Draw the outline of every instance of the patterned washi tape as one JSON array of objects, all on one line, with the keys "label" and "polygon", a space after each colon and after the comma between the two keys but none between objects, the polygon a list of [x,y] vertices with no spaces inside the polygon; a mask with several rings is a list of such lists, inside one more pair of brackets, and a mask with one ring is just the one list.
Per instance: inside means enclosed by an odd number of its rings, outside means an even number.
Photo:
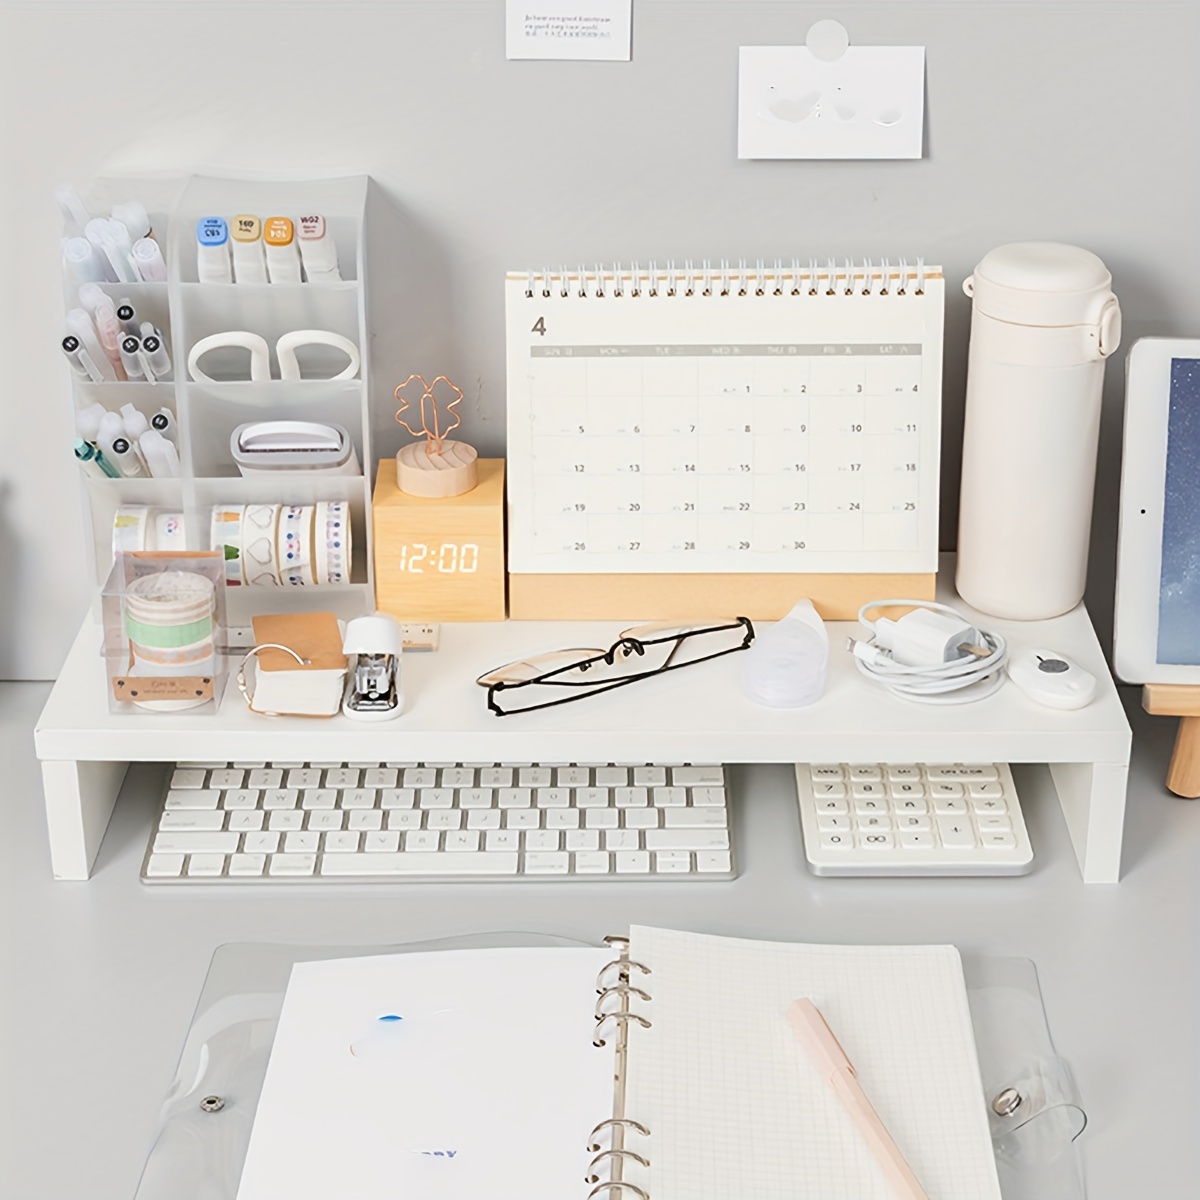
[{"label": "patterned washi tape", "polygon": [[344,501],[322,502],[316,506],[314,536],[316,550],[317,580],[326,584],[346,584],[350,582],[352,551],[349,505]]},{"label": "patterned washi tape", "polygon": [[287,505],[281,508],[278,527],[277,544],[280,580],[286,585],[295,586],[312,585],[316,580],[313,573],[314,565],[312,560],[313,540],[314,506]]},{"label": "patterned washi tape", "polygon": [[223,554],[226,586],[241,586],[245,581],[243,577],[243,551],[242,542],[243,520],[243,505],[230,506],[218,505],[212,508],[211,519],[210,548]]},{"label": "patterned washi tape", "polygon": [[242,522],[243,558],[242,574],[249,586],[280,586],[277,556],[277,533],[281,506],[277,504],[245,505]]}]

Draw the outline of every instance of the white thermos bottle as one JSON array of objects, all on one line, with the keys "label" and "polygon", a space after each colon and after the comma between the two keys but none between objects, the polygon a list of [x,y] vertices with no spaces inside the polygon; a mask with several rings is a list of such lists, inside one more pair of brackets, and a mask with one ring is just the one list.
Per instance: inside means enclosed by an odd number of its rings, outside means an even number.
[{"label": "white thermos bottle", "polygon": [[1003,618],[1032,620],[1052,618],[1074,608],[1082,598],[1085,585],[1105,360],[1119,345],[1121,327],[1120,312],[1105,263],[1087,250],[1059,243],[1020,243],[1002,246],[985,255],[963,287],[973,301],[966,398],[956,584],[960,596],[980,612]]}]

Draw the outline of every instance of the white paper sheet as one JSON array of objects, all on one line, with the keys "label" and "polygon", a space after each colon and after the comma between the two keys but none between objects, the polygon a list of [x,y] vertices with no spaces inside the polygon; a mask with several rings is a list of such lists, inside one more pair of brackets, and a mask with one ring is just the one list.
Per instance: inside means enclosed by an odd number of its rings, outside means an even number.
[{"label": "white paper sheet", "polygon": [[631,55],[632,0],[506,0],[506,56],[509,60],[531,59],[630,61]]},{"label": "white paper sheet", "polygon": [[805,46],[741,46],[739,64],[738,154],[740,159],[917,159],[923,153],[924,47],[849,47],[835,62],[821,61]]},{"label": "white paper sheet", "polygon": [[237,1200],[508,1200],[561,1200],[579,1193],[590,1157],[585,1148],[592,1126],[612,1114],[612,1053],[592,1046],[595,973],[614,956],[608,949],[513,948],[431,952],[302,963],[293,968],[262,1092]]}]

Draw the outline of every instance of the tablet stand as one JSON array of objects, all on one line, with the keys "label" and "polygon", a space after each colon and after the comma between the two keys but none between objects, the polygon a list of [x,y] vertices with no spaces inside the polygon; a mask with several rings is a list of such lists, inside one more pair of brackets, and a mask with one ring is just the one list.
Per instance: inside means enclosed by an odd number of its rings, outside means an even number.
[{"label": "tablet stand", "polygon": [[1142,705],[1145,711],[1153,715],[1179,716],[1179,725],[1166,779],[1166,787],[1177,796],[1190,799],[1200,798],[1200,686],[1161,684],[1148,684],[1143,687]]}]

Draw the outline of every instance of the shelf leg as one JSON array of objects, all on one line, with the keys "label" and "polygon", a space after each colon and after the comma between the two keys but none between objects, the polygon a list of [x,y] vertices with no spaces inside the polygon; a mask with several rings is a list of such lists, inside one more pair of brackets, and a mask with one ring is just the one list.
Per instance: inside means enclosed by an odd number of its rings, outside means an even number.
[{"label": "shelf leg", "polygon": [[53,878],[64,880],[84,880],[88,879],[129,764],[123,762],[58,760],[48,760],[41,763]]},{"label": "shelf leg", "polygon": [[1191,799],[1200,798],[1200,716],[1186,715],[1180,717],[1176,739],[1166,781],[1167,789],[1179,797]]},{"label": "shelf leg", "polygon": [[1128,764],[1098,763],[1051,763],[1050,769],[1082,874],[1084,883],[1115,883],[1119,881],[1128,770]]}]

